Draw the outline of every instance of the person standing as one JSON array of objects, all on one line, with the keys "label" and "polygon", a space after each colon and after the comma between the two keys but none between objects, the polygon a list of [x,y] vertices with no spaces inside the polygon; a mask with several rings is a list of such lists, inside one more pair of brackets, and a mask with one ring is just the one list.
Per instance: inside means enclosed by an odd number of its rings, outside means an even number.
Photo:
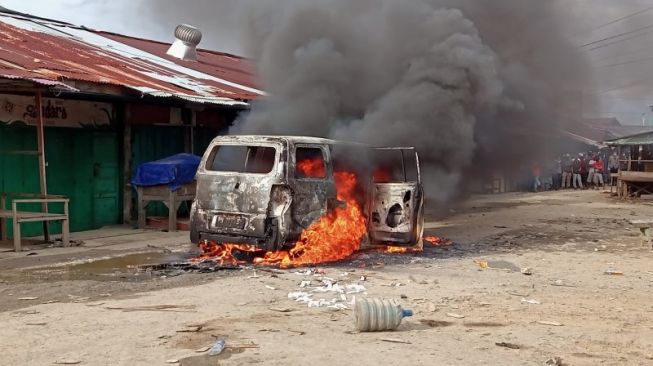
[{"label": "person standing", "polygon": [[537,193],[542,184],[540,179],[541,175],[541,168],[539,164],[540,163],[534,162],[532,165],[533,185],[533,191]]},{"label": "person standing", "polygon": [[595,166],[596,159],[597,158],[592,155],[588,155],[588,164],[587,162],[588,169],[588,173],[587,178],[585,181],[587,185],[588,188],[594,188],[593,186],[594,182]]},{"label": "person standing", "polygon": [[554,161],[553,164],[554,170],[552,176],[553,185],[553,189],[558,190],[562,188],[562,175],[563,171],[562,166],[562,156],[558,156]]},{"label": "person standing", "polygon": [[579,156],[573,159],[572,164],[573,184],[573,188],[576,189],[583,189],[581,170],[581,160],[582,154],[579,154]]},{"label": "person standing", "polygon": [[562,188],[566,189],[571,188],[571,184],[573,173],[573,160],[568,153],[563,156],[562,162]]},{"label": "person standing", "polygon": [[619,169],[619,157],[617,152],[615,152],[609,157],[608,162],[608,167],[610,174],[614,174],[618,173]]},{"label": "person standing", "polygon": [[582,153],[580,154],[579,155],[579,170],[581,181],[580,188],[582,189],[584,188],[582,184],[582,182],[587,182],[588,174],[589,170],[588,169],[588,163],[584,155]]},{"label": "person standing", "polygon": [[604,180],[603,178],[604,164],[600,156],[599,155],[596,159],[594,166],[595,171],[594,176],[594,184],[596,188],[596,189],[600,189],[601,186],[604,190],[605,188]]}]

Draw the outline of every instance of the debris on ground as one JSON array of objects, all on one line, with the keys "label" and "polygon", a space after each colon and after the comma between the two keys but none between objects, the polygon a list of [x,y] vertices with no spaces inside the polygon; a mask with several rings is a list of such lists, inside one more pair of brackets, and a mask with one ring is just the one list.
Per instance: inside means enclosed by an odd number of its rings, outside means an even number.
[{"label": "debris on ground", "polygon": [[525,275],[529,276],[533,274],[533,269],[529,267],[523,267],[525,268],[521,268],[521,273]]},{"label": "debris on ground", "polygon": [[552,286],[565,287],[576,287],[578,286],[566,284],[564,281],[559,279],[552,283],[551,284]]},{"label": "debris on ground", "polygon": [[566,366],[567,364],[563,362],[562,358],[558,357],[556,357],[549,359],[546,363],[547,365],[560,366]]},{"label": "debris on ground", "polygon": [[269,308],[269,310],[277,312],[286,313],[290,312],[293,310],[288,308],[272,307],[274,308]]},{"label": "debris on ground", "polygon": [[104,308],[110,310],[120,310],[124,312],[148,311],[181,312],[195,312],[195,306],[191,305],[147,305],[145,306],[123,307],[114,307],[110,306]]},{"label": "debris on ground", "polygon": [[512,349],[517,349],[517,350],[521,348],[522,347],[516,344],[505,342],[498,342],[494,344],[497,346]]},{"label": "debris on ground", "polygon": [[521,300],[522,303],[526,303],[534,305],[538,305],[542,303],[541,302],[537,300],[533,299],[529,299],[523,298]]},{"label": "debris on ground", "polygon": [[379,340],[386,342],[394,343],[407,344],[413,344],[409,341],[408,341],[400,339],[390,338],[382,338]]},{"label": "debris on ground", "polygon": [[211,347],[208,352],[209,356],[214,356],[219,354],[224,350],[225,346],[225,341],[223,340],[217,340]]},{"label": "debris on ground", "polygon": [[604,274],[607,275],[623,276],[625,274],[621,271],[620,271],[612,269],[609,269],[604,271]]},{"label": "debris on ground", "polygon": [[538,324],[552,326],[563,326],[563,324],[559,322],[555,321],[540,320],[542,321],[537,321]]},{"label": "debris on ground", "polygon": [[[367,290],[364,286],[357,283],[342,284],[332,278],[324,276],[318,278],[320,285],[311,287],[312,281],[302,281],[298,287],[303,291],[296,291],[288,293],[288,299],[307,304],[308,308],[316,308],[325,307],[340,310],[350,309],[348,305],[353,304],[353,297],[350,298],[346,295],[352,295],[366,292]],[[305,276],[314,275],[316,272],[312,270],[308,270],[301,272],[294,272]],[[328,298],[323,294],[333,294],[337,295],[336,297]]]},{"label": "debris on ground", "polygon": [[474,261],[480,268],[484,269],[499,270],[509,272],[520,272],[521,268],[510,262],[502,260],[494,261],[480,260]]},{"label": "debris on ground", "polygon": [[178,333],[195,333],[200,331],[203,327],[202,325],[190,325],[192,326],[188,326],[184,329],[182,329],[175,331]]},{"label": "debris on ground", "polygon": [[460,319],[465,318],[465,316],[463,315],[458,314],[454,313],[446,313],[445,315],[449,317]]}]

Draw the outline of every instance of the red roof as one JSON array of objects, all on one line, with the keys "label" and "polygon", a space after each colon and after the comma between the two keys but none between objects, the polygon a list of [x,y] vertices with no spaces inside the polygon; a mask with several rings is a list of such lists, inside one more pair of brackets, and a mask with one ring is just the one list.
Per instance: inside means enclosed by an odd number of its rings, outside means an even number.
[{"label": "red roof", "polygon": [[58,84],[62,86],[69,81],[81,81],[117,85],[148,95],[163,97],[175,97],[202,103],[227,104],[240,104],[256,98],[263,94],[255,84],[252,64],[247,60],[237,56],[205,50],[198,50],[198,62],[184,61],[166,55],[169,44],[104,32],[95,31],[43,19],[0,13],[0,78],[23,79],[46,85]]}]

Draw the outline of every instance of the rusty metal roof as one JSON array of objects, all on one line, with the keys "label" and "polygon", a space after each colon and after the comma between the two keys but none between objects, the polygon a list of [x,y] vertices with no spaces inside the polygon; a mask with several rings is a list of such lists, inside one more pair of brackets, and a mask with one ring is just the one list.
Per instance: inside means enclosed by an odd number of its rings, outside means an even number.
[{"label": "rusty metal roof", "polygon": [[249,101],[265,94],[256,87],[252,64],[246,59],[232,55],[205,50],[198,50],[198,61],[194,62],[175,59],[165,54],[169,44],[93,30],[64,23],[10,13],[0,13],[0,78],[28,80],[41,85],[53,86],[70,91],[76,91],[74,80],[124,87],[142,94],[156,97],[177,98],[196,103],[205,103],[225,105],[247,105]]}]

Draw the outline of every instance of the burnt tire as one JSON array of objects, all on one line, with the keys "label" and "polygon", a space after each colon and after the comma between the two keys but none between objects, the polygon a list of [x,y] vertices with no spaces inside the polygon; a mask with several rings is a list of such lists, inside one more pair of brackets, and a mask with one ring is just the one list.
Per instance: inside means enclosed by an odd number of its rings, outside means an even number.
[{"label": "burnt tire", "polygon": [[414,223],[414,228],[413,232],[411,236],[410,244],[415,246],[413,248],[419,249],[423,249],[424,223],[425,225],[424,212],[424,205],[423,198],[420,199],[419,208]]},{"label": "burnt tire", "polygon": [[276,251],[282,249],[283,245],[284,244],[279,231],[279,222],[278,218],[270,218],[267,227],[267,231],[265,247],[266,251]]},{"label": "burnt tire", "polygon": [[191,224],[190,233],[190,239],[191,243],[196,244],[196,245],[199,244],[199,234],[197,230],[193,227],[195,226]]}]

